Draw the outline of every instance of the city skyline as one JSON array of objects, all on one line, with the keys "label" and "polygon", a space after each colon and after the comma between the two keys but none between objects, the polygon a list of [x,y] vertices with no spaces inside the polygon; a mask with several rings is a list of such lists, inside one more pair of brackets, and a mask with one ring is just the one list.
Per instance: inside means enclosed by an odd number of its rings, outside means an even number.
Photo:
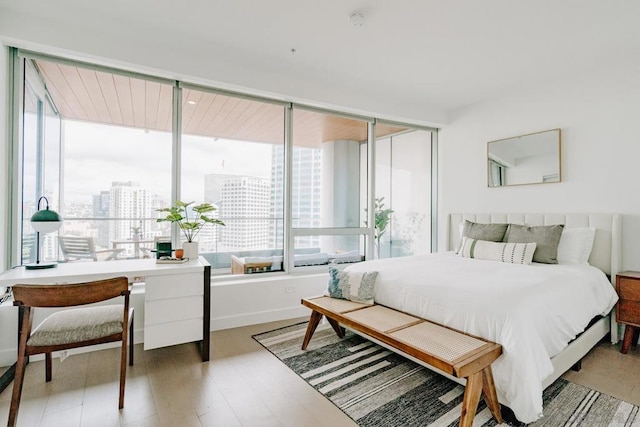
[{"label": "city skyline", "polygon": [[[171,200],[171,133],[67,120],[64,125],[65,130],[64,157],[64,202],[90,204],[94,195],[109,188],[112,181],[134,181],[149,189],[152,195]],[[182,178],[181,199],[202,201],[204,196],[204,185],[202,175],[216,173],[253,176],[269,180],[271,170],[271,154],[272,144],[209,138],[190,135],[182,135]],[[96,170],[113,172],[96,174]]]}]

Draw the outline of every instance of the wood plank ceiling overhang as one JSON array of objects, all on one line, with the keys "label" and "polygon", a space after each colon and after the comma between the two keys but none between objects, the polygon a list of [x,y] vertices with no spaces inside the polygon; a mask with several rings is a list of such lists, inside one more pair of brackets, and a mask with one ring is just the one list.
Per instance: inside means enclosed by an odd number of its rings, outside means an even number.
[{"label": "wood plank ceiling overhang", "polygon": [[[40,60],[36,60],[36,65],[62,118],[66,119],[168,132],[172,129],[172,85],[111,73]],[[284,144],[284,106],[197,90],[182,89],[182,129],[185,134],[244,141]],[[301,109],[294,109],[293,126],[294,146],[320,147],[323,142],[338,140],[353,140],[363,142],[367,140],[367,122]],[[407,130],[401,127],[378,124],[376,128],[377,138]]]}]

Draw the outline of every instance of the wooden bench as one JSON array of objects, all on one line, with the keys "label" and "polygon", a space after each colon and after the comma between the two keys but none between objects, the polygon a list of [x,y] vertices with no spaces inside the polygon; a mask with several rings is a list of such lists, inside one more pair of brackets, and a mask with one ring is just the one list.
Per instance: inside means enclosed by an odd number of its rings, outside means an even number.
[{"label": "wooden bench", "polygon": [[502,354],[502,346],[498,344],[380,305],[368,305],[327,297],[302,299],[302,304],[312,311],[301,349],[306,349],[323,315],[340,338],[344,337],[344,329],[340,325],[359,332],[415,358],[450,375],[466,379],[460,422],[461,427],[471,426],[482,394],[488,407],[498,423],[502,423],[501,409],[497,397],[491,368],[491,364]]}]

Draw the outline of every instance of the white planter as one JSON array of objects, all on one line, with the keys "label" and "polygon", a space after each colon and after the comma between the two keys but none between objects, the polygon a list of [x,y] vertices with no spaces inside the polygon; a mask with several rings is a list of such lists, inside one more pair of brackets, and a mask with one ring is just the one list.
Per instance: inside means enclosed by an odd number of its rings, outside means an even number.
[{"label": "white planter", "polygon": [[184,251],[184,253],[183,257],[188,258],[191,260],[197,259],[198,257],[198,242],[182,242],[182,247]]}]

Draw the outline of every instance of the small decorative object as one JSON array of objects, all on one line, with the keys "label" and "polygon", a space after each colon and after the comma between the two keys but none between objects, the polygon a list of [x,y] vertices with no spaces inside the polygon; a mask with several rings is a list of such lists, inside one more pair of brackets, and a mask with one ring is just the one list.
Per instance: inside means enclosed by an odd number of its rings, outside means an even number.
[{"label": "small decorative object", "polygon": [[182,249],[176,249],[175,252],[175,257],[179,259],[182,259],[184,256],[184,250]]},{"label": "small decorative object", "polygon": [[160,241],[156,242],[156,259],[159,259],[163,257],[170,257],[172,251],[171,246],[171,242],[163,241]]},{"label": "small decorative object", "polygon": [[[189,208],[194,202],[187,203],[180,201],[176,201],[174,207],[158,209],[157,211],[166,213],[166,217],[157,219],[157,222],[167,222],[176,223],[182,232],[187,241],[182,244],[185,258],[195,259],[198,255],[198,243],[193,241],[206,223],[223,226],[225,225],[223,221],[209,216],[207,214],[214,212],[218,209],[209,203],[203,203]],[[189,210],[193,216],[189,218]]]},{"label": "small decorative object", "polygon": [[[56,267],[58,263],[54,262],[45,263],[40,261],[40,233],[48,233],[56,231],[61,227],[63,219],[57,212],[49,209],[48,199],[44,196],[39,198],[37,205],[38,210],[31,218],[31,224],[36,233],[36,262],[25,266],[26,269],[40,269]],[[40,204],[43,199],[45,202],[45,210],[40,210]]]}]

